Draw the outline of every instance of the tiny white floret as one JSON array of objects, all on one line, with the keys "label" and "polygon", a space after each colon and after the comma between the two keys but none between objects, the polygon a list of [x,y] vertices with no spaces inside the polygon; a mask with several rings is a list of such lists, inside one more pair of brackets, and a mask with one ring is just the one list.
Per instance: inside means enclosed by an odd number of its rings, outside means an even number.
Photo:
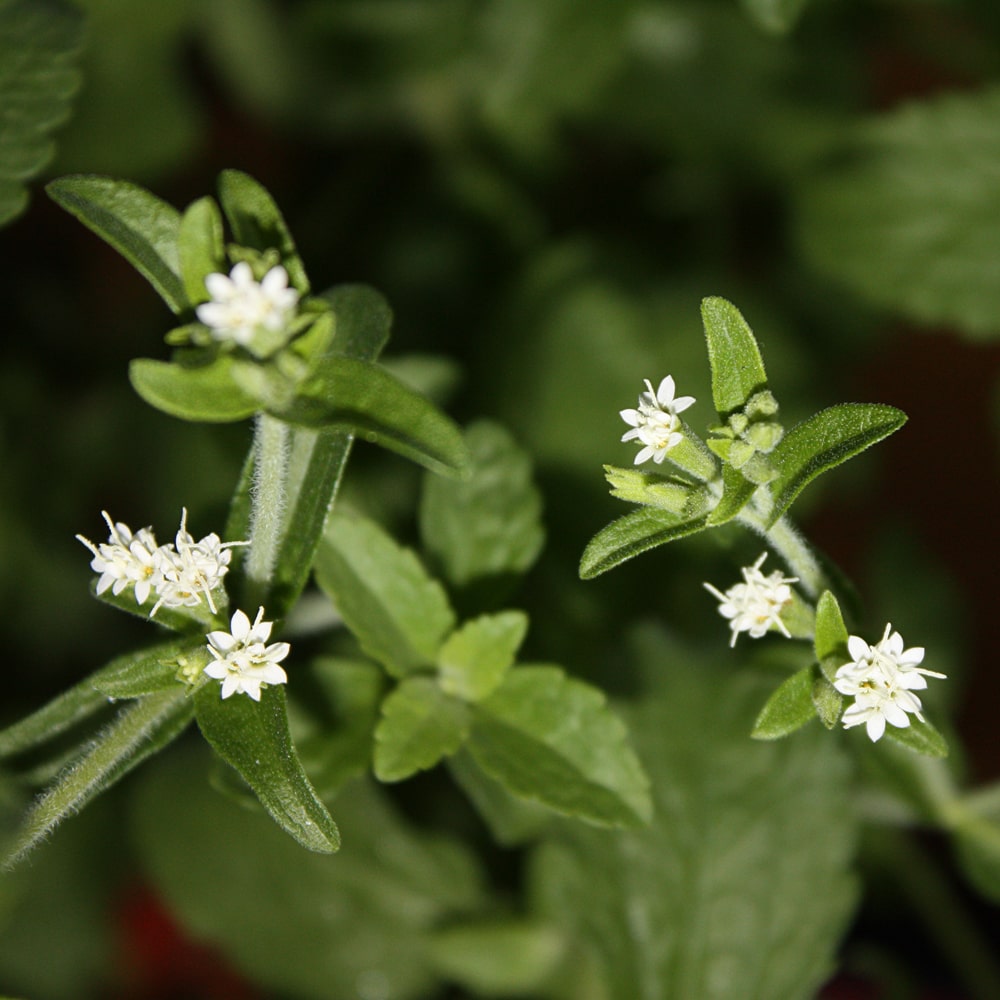
[{"label": "tiny white floret", "polygon": [[133,588],[137,604],[141,605],[145,603],[151,592],[155,575],[155,555],[158,547],[151,527],[141,528],[133,534],[128,525],[122,522],[114,522],[106,511],[102,511],[102,515],[109,528],[108,542],[96,545],[80,534],[74,536],[90,550],[93,556],[90,566],[99,575],[96,587],[97,594],[104,594],[109,588],[116,597],[129,587]]},{"label": "tiny white floret", "polygon": [[684,436],[678,414],[692,405],[696,398],[689,396],[675,397],[676,386],[673,377],[669,375],[662,379],[656,391],[648,379],[644,380],[647,388],[639,397],[637,408],[620,410],[620,416],[631,428],[622,437],[622,441],[637,440],[643,445],[633,461],[637,465],[652,459],[657,465],[663,462],[668,451],[680,443]]},{"label": "tiny white floret", "polygon": [[284,267],[277,265],[269,270],[259,283],[254,279],[252,269],[248,263],[241,261],[234,266],[228,276],[221,273],[209,274],[205,279],[205,286],[212,300],[197,306],[196,313],[198,320],[206,326],[215,340],[222,342],[232,342],[242,347],[250,347],[259,331],[277,332],[285,329],[293,317],[299,297],[299,291],[288,287],[288,275]]},{"label": "tiny white floret", "polygon": [[905,648],[900,633],[892,631],[892,625],[887,623],[881,641],[871,646],[863,638],[853,635],[848,638],[848,651],[853,659],[837,669],[833,686],[842,694],[855,699],[841,718],[846,729],[864,723],[870,740],[877,741],[885,733],[886,722],[898,728],[909,727],[911,714],[923,721],[921,700],[913,691],[927,688],[926,677],[945,678],[943,674],[920,667],[925,654],[924,647]]},{"label": "tiny white floret", "polygon": [[286,642],[267,644],[274,623],[263,620],[264,608],[260,607],[253,624],[242,610],[238,610],[232,615],[230,631],[214,631],[207,634],[208,649],[214,659],[203,669],[206,675],[222,682],[221,696],[224,700],[234,693],[243,693],[260,702],[262,687],[287,683],[287,675],[279,663],[290,653],[290,645]]},{"label": "tiny white floret", "polygon": [[734,646],[740,632],[747,632],[751,638],[759,638],[774,627],[788,638],[792,637],[780,616],[783,609],[792,602],[793,596],[790,584],[798,582],[798,578],[785,577],[777,570],[765,577],[760,568],[768,555],[765,551],[752,566],[742,568],[743,582],[735,584],[724,593],[709,583],[702,584],[719,602],[719,614],[728,619],[731,632],[730,647]]}]

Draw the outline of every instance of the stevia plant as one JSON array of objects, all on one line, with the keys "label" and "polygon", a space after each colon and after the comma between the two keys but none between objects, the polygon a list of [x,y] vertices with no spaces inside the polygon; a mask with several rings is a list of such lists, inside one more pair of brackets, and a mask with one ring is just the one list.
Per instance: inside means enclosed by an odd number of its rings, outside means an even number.
[{"label": "stevia plant", "polygon": [[672,541],[735,522],[759,535],[793,572],[791,577],[776,569],[766,576],[761,569],[768,552],[741,571],[743,580],[723,592],[709,582],[704,586],[719,601],[718,612],[729,621],[732,647],[742,632],[755,640],[774,630],[788,639],[812,640],[813,661],[784,681],[762,708],[752,735],[764,739],[782,738],[818,716],[827,728],[863,725],[873,743],[885,735],[919,752],[935,756],[947,755],[945,738],[923,716],[917,690],[927,687],[926,677],[943,678],[943,674],[920,667],[925,651],[919,647],[904,650],[902,637],[887,624],[881,640],[871,646],[859,635],[848,635],[832,576],[787,516],[793,502],[811,481],[902,428],[906,414],[883,404],[844,403],[824,409],[786,431],[779,420],[780,406],[769,386],[759,347],[748,323],[732,302],[710,297],[701,304],[712,379],[712,394],[718,422],[710,425],[706,442],[679,416],[697,403],[692,396],[677,396],[673,376],[664,376],[656,389],[648,379],[635,408],[620,411],[629,428],[621,439],[640,443],[634,466],[654,462],[654,471],[604,467],[614,496],[639,506],[598,533],[586,547],[579,569],[584,578],[594,577],[639,554]]},{"label": "stevia plant", "polygon": [[[364,286],[339,286],[316,296],[280,212],[265,188],[243,172],[225,171],[219,179],[219,199],[201,198],[181,213],[133,183],[98,177],[67,177],[49,185],[50,196],[116,249],[147,278],[181,322],[165,338],[174,349],[170,360],[136,359],[129,379],[143,400],[174,417],[207,423],[254,419],[254,439],[223,531],[194,540],[185,508],[173,543],[159,544],[152,526],[133,530],[104,511],[109,538],[97,543],[78,535],[92,556],[93,596],[175,635],[116,659],[0,735],[0,757],[13,768],[30,752],[36,775],[52,777],[4,853],[8,867],[17,863],[53,828],[181,734],[193,720],[221,762],[230,765],[278,825],[309,850],[330,854],[340,846],[339,830],[308,775],[291,733],[297,673],[309,670],[288,640],[270,641],[291,617],[312,573],[377,674],[362,718],[373,722],[347,732],[352,752],[330,764],[323,747],[345,739],[337,728],[306,741],[315,773],[328,794],[370,761],[377,779],[394,783],[467,750],[466,783],[494,782],[508,793],[605,827],[643,824],[651,815],[648,781],[621,724],[599,691],[554,665],[514,663],[529,626],[526,613],[512,608],[458,622],[443,585],[371,519],[332,512],[353,440],[358,435],[459,481],[458,494],[428,489],[424,534],[452,579],[461,585],[478,546],[448,534],[464,522],[478,533],[492,573],[528,567],[540,548],[537,495],[524,476],[524,458],[501,429],[485,424],[463,432],[431,402],[376,362],[389,334],[390,312],[380,294]],[[491,537],[484,517],[492,509],[503,520],[499,537]],[[352,666],[325,662],[340,685]],[[514,477],[499,491],[493,480],[497,468]],[[51,763],[38,768],[37,756],[51,746]]]}]

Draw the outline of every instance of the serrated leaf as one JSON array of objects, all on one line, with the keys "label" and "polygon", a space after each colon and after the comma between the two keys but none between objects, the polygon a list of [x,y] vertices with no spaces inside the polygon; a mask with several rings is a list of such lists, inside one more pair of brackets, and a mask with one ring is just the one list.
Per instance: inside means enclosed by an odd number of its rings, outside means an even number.
[{"label": "serrated leaf", "polygon": [[178,250],[180,269],[188,301],[194,306],[209,300],[210,296],[205,285],[205,277],[212,273],[227,273],[224,236],[222,218],[217,204],[212,198],[206,196],[192,203],[184,212],[181,219],[178,237]]},{"label": "serrated leaf", "polygon": [[845,403],[825,409],[792,428],[769,456],[780,472],[770,485],[774,499],[774,506],[770,518],[771,525],[784,514],[802,490],[815,478],[861,452],[899,429],[908,419],[902,411],[888,405]]},{"label": "serrated leaf", "polygon": [[281,213],[268,191],[257,181],[246,173],[231,169],[222,171],[219,180],[219,194],[221,205],[238,244],[261,251],[273,248],[279,251],[282,265],[288,273],[290,285],[304,295],[310,292],[309,281],[293,240]]},{"label": "serrated leaf", "polygon": [[567,677],[561,669],[547,665],[513,669],[493,696],[473,706],[473,723],[468,748],[480,767],[514,794],[599,825],[625,826],[648,822],[651,812],[646,775],[628,742],[627,730],[619,718],[608,708],[603,693],[588,684]]},{"label": "serrated leaf", "polygon": [[756,23],[765,30],[773,34],[783,34],[789,31],[798,19],[806,4],[806,0],[741,0],[742,4]]},{"label": "serrated leaf", "polygon": [[466,476],[461,479],[425,475],[419,513],[421,534],[426,547],[441,564],[444,574],[453,585],[464,586],[482,578],[523,573],[534,563],[544,544],[544,530],[541,522],[542,496],[533,481],[531,458],[502,426],[486,420],[469,425],[464,437],[470,457]]},{"label": "serrated leaf", "polygon": [[714,405],[723,423],[731,413],[743,408],[752,395],[767,388],[766,373],[757,343],[749,326],[738,309],[731,303],[721,297],[709,297],[702,301],[701,311],[705,332],[712,375],[712,389]]},{"label": "serrated leaf", "polygon": [[365,651],[399,678],[417,669],[434,667],[442,642],[455,625],[455,618],[444,591],[426,572],[413,552],[401,547],[375,523],[363,518],[334,514],[329,521],[317,554],[315,566],[317,583],[330,597]]},{"label": "serrated leaf", "polygon": [[259,702],[238,694],[222,700],[219,685],[210,683],[198,690],[194,698],[196,717],[200,730],[217,754],[239,773],[277,824],[307,849],[322,853],[334,853],[340,845],[338,828],[309,781],[296,753],[289,734],[284,689],[279,685],[264,689]]},{"label": "serrated leaf", "polygon": [[[158,645],[116,658],[90,677],[90,682],[94,688],[109,699],[135,698],[177,686],[179,682],[178,674],[187,659],[191,656],[193,668],[192,673],[195,679],[209,659],[204,640],[187,639]],[[197,653],[200,649],[205,651],[204,662],[198,662]]]},{"label": "serrated leaf", "polygon": [[462,701],[445,693],[435,681],[426,677],[410,677],[403,680],[382,704],[382,716],[375,733],[374,770],[379,780],[386,782],[399,781],[434,766],[459,748],[468,736],[470,722],[468,708]]},{"label": "serrated leaf", "polygon": [[528,628],[528,616],[519,611],[505,611],[496,614],[484,615],[465,623],[447,638],[438,655],[439,685],[444,692],[467,701],[479,701],[491,694],[499,685],[512,665]]},{"label": "serrated leaf", "polygon": [[698,532],[707,526],[707,517],[700,517],[690,521],[681,520],[670,512],[652,507],[643,507],[616,520],[596,534],[588,544],[581,558],[579,574],[584,579],[593,578],[650,549]]},{"label": "serrated leaf", "polygon": [[734,1000],[799,1000],[814,996],[828,977],[857,895],[853,872],[857,819],[852,808],[851,761],[824,730],[814,726],[788,741],[760,742],[746,740],[762,691],[760,679],[739,677],[655,637],[640,654],[658,687],[625,715],[651,775],[655,807],[653,822],[647,828],[611,833],[568,824],[540,850],[532,866],[535,898],[543,899],[542,913],[580,941],[580,950],[597,958],[609,1000]]},{"label": "serrated leaf", "polygon": [[923,755],[935,758],[946,758],[949,752],[947,742],[937,729],[930,723],[915,718],[911,718],[909,727],[896,727],[888,724],[885,729],[885,736],[889,739]]},{"label": "serrated leaf", "polygon": [[1000,87],[994,86],[912,102],[861,124],[831,160],[834,165],[816,172],[804,188],[799,208],[800,241],[817,266],[863,297],[925,323],[956,327],[981,338],[1000,335],[1000,293],[996,279],[996,262],[1000,249],[1000,198],[998,192],[1000,144]]},{"label": "serrated leaf", "polygon": [[814,679],[813,668],[809,666],[800,670],[782,682],[769,698],[757,717],[751,734],[754,739],[773,740],[784,737],[803,726],[817,715],[812,696]]},{"label": "serrated leaf", "polygon": [[0,225],[5,224],[23,211],[28,201],[25,183],[43,169],[52,157],[55,147],[50,135],[69,117],[72,99],[79,87],[81,77],[75,62],[83,41],[83,19],[79,10],[59,0],[5,0],[0,5]]},{"label": "serrated leaf", "polygon": [[54,200],[115,249],[147,279],[174,313],[180,314],[190,308],[181,276],[178,246],[181,217],[177,210],[148,191],[130,182],[92,175],[74,175],[55,180],[46,186],[46,191]]},{"label": "serrated leaf", "polygon": [[723,466],[723,493],[717,504],[709,514],[706,522],[708,526],[716,526],[727,523],[739,514],[750,500],[757,488],[757,484],[750,481],[728,463]]},{"label": "serrated leaf", "polygon": [[232,378],[233,358],[229,355],[221,355],[209,364],[189,367],[176,363],[143,358],[133,360],[129,367],[129,379],[137,394],[151,406],[180,419],[202,422],[232,422],[244,419],[258,410],[261,404],[238,386]]},{"label": "serrated leaf", "polygon": [[346,1000],[371,986],[370,1000],[380,995],[395,1000],[420,1000],[434,994],[437,982],[427,963],[428,930],[466,921],[485,904],[476,856],[456,839],[410,824],[372,782],[350,782],[337,798],[337,814],[343,837],[343,849],[333,858],[304,851],[264,816],[216,793],[205,780],[203,756],[181,753],[170,755],[144,775],[132,801],[131,824],[144,872],[191,936],[211,943],[250,981],[269,993],[313,1000]]},{"label": "serrated leaf", "polygon": [[155,693],[129,703],[109,726],[85,745],[84,751],[75,761],[36,802],[12,842],[3,846],[3,867],[9,868],[16,864],[64,819],[78,812],[97,795],[104,791],[148,757],[161,749],[187,727],[193,714],[193,705],[186,688]]},{"label": "serrated leaf", "polygon": [[309,375],[298,387],[294,398],[287,406],[273,411],[288,421],[313,427],[345,426],[359,432],[365,440],[379,444],[425,466],[433,471],[452,474],[462,470],[468,461],[468,452],[458,426],[428,399],[410,388],[375,363],[355,358],[330,356],[317,362]]}]

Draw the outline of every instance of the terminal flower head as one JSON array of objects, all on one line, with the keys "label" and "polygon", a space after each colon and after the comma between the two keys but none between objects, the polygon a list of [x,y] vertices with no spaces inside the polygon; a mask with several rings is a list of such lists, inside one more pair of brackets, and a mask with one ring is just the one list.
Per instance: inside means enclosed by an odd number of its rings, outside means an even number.
[{"label": "terminal flower head", "polygon": [[244,693],[256,701],[260,701],[262,689],[267,686],[287,683],[287,675],[279,663],[290,653],[290,645],[285,642],[267,644],[274,623],[263,620],[264,608],[260,607],[253,623],[241,609],[232,615],[230,631],[214,631],[207,634],[208,648],[214,660],[203,669],[205,674],[222,682],[221,696],[224,700],[234,693]]},{"label": "terminal flower head", "polygon": [[926,652],[922,647],[905,648],[900,633],[892,631],[892,625],[887,623],[881,641],[871,646],[862,637],[851,635],[848,640],[848,650],[852,660],[838,668],[833,685],[840,693],[855,699],[841,717],[846,728],[864,724],[870,739],[875,742],[883,736],[887,722],[898,728],[909,727],[911,714],[923,721],[921,700],[913,691],[927,688],[927,677],[944,678],[943,674],[920,667]]},{"label": "terminal flower head", "polygon": [[643,445],[633,461],[638,465],[652,458],[655,463],[662,464],[669,450],[678,444],[684,438],[678,414],[692,405],[695,401],[694,397],[688,396],[675,397],[675,380],[669,375],[662,379],[656,391],[649,380],[645,380],[646,391],[640,394],[637,408],[621,410],[619,415],[632,428],[622,436],[622,441],[637,440]]},{"label": "terminal flower head", "polygon": [[780,616],[781,612],[793,599],[790,584],[797,582],[798,578],[785,578],[778,569],[765,577],[760,568],[768,555],[765,551],[752,566],[742,568],[743,582],[735,584],[724,593],[707,582],[702,585],[719,600],[719,613],[730,621],[731,636],[730,647],[734,646],[740,632],[747,632],[751,638],[759,638],[772,628],[776,628],[789,638],[790,634]]},{"label": "terminal flower head", "polygon": [[221,273],[209,274],[205,279],[205,286],[212,300],[197,306],[196,313],[198,320],[208,327],[213,339],[250,349],[261,339],[269,344],[275,341],[274,334],[284,332],[292,318],[299,298],[298,290],[288,287],[288,275],[284,267],[277,265],[271,268],[258,283],[254,278],[252,270],[248,262],[242,261],[234,266],[228,276]]}]

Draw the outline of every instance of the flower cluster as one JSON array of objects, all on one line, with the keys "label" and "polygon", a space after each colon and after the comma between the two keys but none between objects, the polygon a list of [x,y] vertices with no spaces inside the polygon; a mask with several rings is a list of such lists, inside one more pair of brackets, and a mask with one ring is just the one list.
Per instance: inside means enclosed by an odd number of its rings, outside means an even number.
[{"label": "flower cluster", "polygon": [[926,652],[921,646],[905,649],[900,633],[892,631],[892,625],[887,623],[882,639],[872,646],[856,635],[848,638],[848,648],[852,661],[841,666],[836,673],[833,685],[840,693],[855,699],[844,713],[842,721],[846,728],[864,724],[870,739],[875,742],[884,734],[886,722],[900,729],[910,726],[909,713],[923,721],[920,698],[913,691],[927,688],[926,676],[944,679],[945,675],[918,667]]},{"label": "flower cluster", "polygon": [[730,645],[734,646],[740,632],[748,632],[751,638],[759,638],[774,626],[790,639],[790,634],[780,616],[782,611],[794,599],[790,585],[799,579],[784,577],[778,569],[765,577],[760,568],[768,555],[765,551],[752,566],[742,568],[743,582],[733,586],[723,593],[707,582],[702,585],[719,600],[719,613],[728,619],[732,633]]},{"label": "flower cluster", "polygon": [[673,377],[668,375],[660,383],[655,392],[650,381],[645,379],[647,390],[640,395],[636,409],[627,409],[620,411],[621,418],[633,428],[623,435],[622,441],[637,439],[643,446],[634,459],[636,466],[651,459],[659,465],[663,462],[668,451],[677,445],[684,438],[678,414],[695,403],[694,397],[688,396],[675,397],[675,383]]},{"label": "flower cluster", "polygon": [[291,652],[288,642],[267,643],[274,623],[263,620],[264,608],[260,607],[253,624],[242,610],[238,610],[232,615],[230,631],[214,631],[207,634],[208,649],[214,660],[203,669],[206,675],[222,682],[221,696],[224,700],[234,693],[243,693],[260,702],[262,687],[286,683],[287,675],[279,663]]},{"label": "flower cluster", "polygon": [[274,340],[273,335],[285,331],[294,313],[299,297],[298,291],[288,287],[288,274],[282,265],[273,266],[258,283],[248,263],[241,261],[234,266],[228,276],[220,273],[209,274],[205,279],[205,286],[212,300],[197,306],[196,313],[198,320],[208,328],[213,339],[222,342],[231,342],[245,348],[252,348],[261,335],[268,342]]},{"label": "flower cluster", "polygon": [[99,574],[96,590],[100,595],[110,589],[115,596],[132,587],[138,605],[144,605],[153,594],[157,598],[149,613],[152,618],[160,608],[197,607],[204,600],[214,615],[217,611],[213,595],[221,586],[232,557],[231,548],[246,542],[223,542],[213,533],[196,542],[186,529],[187,512],[184,508],[174,543],[158,545],[152,529],[146,526],[133,533],[126,524],[113,522],[107,511],[101,513],[109,527],[109,541],[96,545],[82,535],[75,536],[93,553],[91,568]]}]

